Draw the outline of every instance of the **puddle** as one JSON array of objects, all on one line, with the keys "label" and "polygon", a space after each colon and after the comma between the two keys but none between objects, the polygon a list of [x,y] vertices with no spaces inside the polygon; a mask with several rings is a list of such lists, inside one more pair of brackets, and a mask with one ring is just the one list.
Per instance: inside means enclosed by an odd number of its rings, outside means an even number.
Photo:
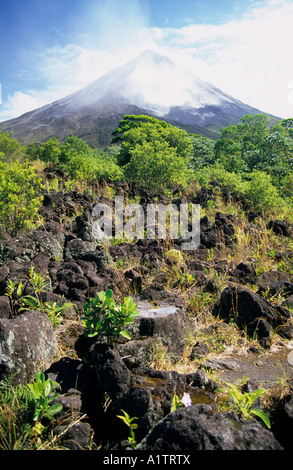
[{"label": "puddle", "polygon": [[138,309],[140,313],[139,317],[146,318],[150,318],[168,316],[173,314],[177,312],[178,308],[174,306],[168,305],[164,305],[160,304],[156,306],[153,306],[147,302],[143,302],[145,303],[138,303]]}]

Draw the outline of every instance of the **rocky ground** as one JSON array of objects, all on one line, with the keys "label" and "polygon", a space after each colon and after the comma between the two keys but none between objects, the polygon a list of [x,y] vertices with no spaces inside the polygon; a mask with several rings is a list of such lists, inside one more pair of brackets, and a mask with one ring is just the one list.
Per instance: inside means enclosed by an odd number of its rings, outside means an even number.
[{"label": "rocky ground", "polygon": [[[245,201],[239,201],[223,191],[221,209],[208,214],[208,202],[218,195],[212,186],[186,196],[190,202],[200,204],[204,211],[201,221],[201,243],[197,250],[174,260],[169,253],[180,252],[181,240],[138,240],[130,243],[125,240],[111,245],[97,243],[92,234],[92,211],[95,201],[113,204],[113,198],[101,188],[95,197],[79,192],[51,192],[45,195],[40,212],[43,223],[37,230],[13,238],[8,235],[0,240],[0,380],[13,376],[16,384],[32,381],[39,370],[60,384],[62,393],[57,399],[63,406],[62,415],[51,431],[60,448],[114,450],[129,449],[128,428],[117,416],[123,410],[137,419],[136,450],[273,450],[290,448],[293,426],[293,367],[290,353],[293,349],[292,307],[293,303],[292,258],[292,233],[290,224],[276,220],[264,222],[260,215],[245,210]],[[85,337],[82,318],[84,302],[109,288],[118,301],[131,294],[138,305],[140,314],[129,328],[133,339],[107,344],[100,339]],[[11,281],[16,285],[23,284],[23,296],[33,291],[29,278],[31,265],[47,282],[37,293],[41,303],[55,302],[60,306],[71,303],[62,315],[61,321],[54,326],[46,314],[36,309],[29,309],[16,313],[22,297],[7,297],[7,291]],[[269,392],[266,402],[258,400],[256,407],[266,410],[273,426],[268,430],[259,419],[243,420],[229,404],[225,386],[229,381],[249,392],[264,386]],[[192,407],[181,407],[170,414],[174,394],[180,397],[187,392],[192,399]],[[123,184],[111,188],[117,194],[132,199],[139,193]],[[246,247],[255,241],[255,252],[266,244],[265,252],[253,257]],[[241,206],[246,216],[239,221],[236,212],[222,208],[232,208],[231,204]],[[139,192],[140,202],[144,206],[150,201],[147,195]],[[160,202],[168,202],[163,196]]]}]

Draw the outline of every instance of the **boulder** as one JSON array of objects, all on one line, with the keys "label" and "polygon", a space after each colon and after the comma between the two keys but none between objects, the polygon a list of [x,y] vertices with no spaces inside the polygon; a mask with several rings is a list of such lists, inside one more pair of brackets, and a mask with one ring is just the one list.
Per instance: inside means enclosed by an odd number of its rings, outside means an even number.
[{"label": "boulder", "polygon": [[91,363],[95,371],[99,387],[105,392],[107,392],[112,399],[119,394],[125,392],[129,385],[131,376],[131,373],[120,357],[114,345],[110,345],[99,343],[95,343],[91,350]]},{"label": "boulder", "polygon": [[251,335],[257,333],[258,339],[262,341],[268,347],[270,343],[270,334],[273,327],[277,327],[287,322],[290,312],[279,306],[275,307],[265,300],[262,296],[247,289],[232,286],[234,287],[227,287],[222,293],[219,301],[214,308],[214,314],[227,321],[233,319],[239,327],[244,328]]},{"label": "boulder", "polygon": [[231,275],[243,283],[251,281],[256,275],[255,269],[249,263],[245,262],[240,262],[236,267],[231,273]]},{"label": "boulder", "polygon": [[141,339],[141,337],[153,338],[156,341],[161,341],[170,353],[174,360],[178,360],[182,355],[185,345],[185,311],[182,305],[179,304],[159,301],[160,302],[153,303],[146,301],[138,301],[138,309],[140,313],[135,319],[132,325],[127,328],[130,332],[133,339]]},{"label": "boulder", "polygon": [[33,380],[38,372],[45,370],[52,363],[56,353],[57,347],[57,343],[51,322],[45,314],[37,311],[31,310],[12,319],[0,318],[0,380],[13,376],[13,382],[16,384],[23,384]]},{"label": "boulder", "polygon": [[264,428],[260,423],[255,420],[251,420],[244,422],[235,422],[226,415],[214,412],[211,406],[202,404],[184,408],[180,408],[169,414],[157,424],[139,444],[136,449],[141,450],[164,451],[164,452],[175,451],[210,450],[284,450],[272,433]]},{"label": "boulder", "polygon": [[268,228],[272,230],[275,234],[280,235],[287,237],[290,237],[292,234],[292,224],[287,223],[289,222],[278,220],[271,220],[267,225]]},{"label": "boulder", "polygon": [[3,318],[11,318],[12,314],[11,309],[10,302],[8,297],[4,295],[5,296],[0,296],[0,319]]}]

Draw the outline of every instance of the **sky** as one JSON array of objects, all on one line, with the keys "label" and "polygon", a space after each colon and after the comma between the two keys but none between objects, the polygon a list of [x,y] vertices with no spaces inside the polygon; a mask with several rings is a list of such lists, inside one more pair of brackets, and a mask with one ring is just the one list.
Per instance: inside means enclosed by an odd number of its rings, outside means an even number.
[{"label": "sky", "polygon": [[178,65],[192,72],[198,77],[211,83],[232,96],[264,112],[283,118],[293,117],[293,0],[207,0],[49,0],[0,0],[0,122],[10,119],[66,96],[84,87],[111,70],[133,59],[148,48],[167,56]]}]

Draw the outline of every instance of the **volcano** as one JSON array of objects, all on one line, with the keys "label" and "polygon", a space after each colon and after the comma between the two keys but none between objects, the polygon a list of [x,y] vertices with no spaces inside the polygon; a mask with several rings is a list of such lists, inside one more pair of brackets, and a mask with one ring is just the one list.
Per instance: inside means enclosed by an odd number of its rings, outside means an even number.
[{"label": "volcano", "polygon": [[215,139],[219,137],[221,128],[230,124],[237,124],[245,114],[259,114],[261,111],[243,103],[225,93],[211,84],[203,81],[192,73],[178,66],[167,57],[158,54],[151,50],[147,50],[131,61],[120,67],[114,69],[86,87],[59,100],[27,113],[14,119],[0,123],[0,129],[14,132],[12,136],[24,144],[35,142],[43,142],[52,137],[56,137],[62,141],[69,135],[73,134],[83,139],[93,146],[104,146],[110,144],[113,131],[125,114],[144,114],[158,118],[191,132]]}]

